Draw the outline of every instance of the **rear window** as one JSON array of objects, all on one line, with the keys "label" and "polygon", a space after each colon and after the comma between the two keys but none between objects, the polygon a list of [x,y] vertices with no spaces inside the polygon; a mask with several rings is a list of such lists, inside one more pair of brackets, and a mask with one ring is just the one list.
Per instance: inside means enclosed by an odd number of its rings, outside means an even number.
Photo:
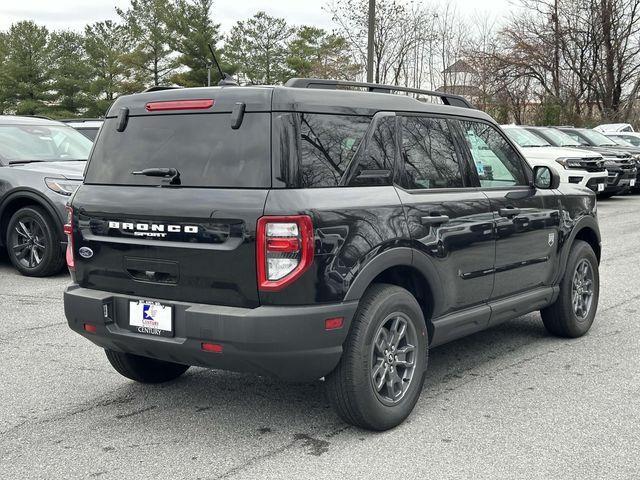
[{"label": "rear window", "polygon": [[265,188],[270,186],[270,113],[246,113],[240,129],[232,130],[230,114],[153,115],[136,117],[130,117],[125,132],[116,132],[117,119],[106,119],[88,166],[85,183],[117,185],[160,185],[164,183],[163,178],[132,175],[132,172],[153,168],[176,168],[180,174],[181,185],[188,187],[218,187]]}]

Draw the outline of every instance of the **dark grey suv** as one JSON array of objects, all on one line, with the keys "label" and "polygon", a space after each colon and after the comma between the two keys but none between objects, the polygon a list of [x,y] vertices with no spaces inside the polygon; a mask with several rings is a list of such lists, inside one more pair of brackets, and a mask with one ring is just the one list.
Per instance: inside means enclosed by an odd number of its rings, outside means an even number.
[{"label": "dark grey suv", "polygon": [[62,123],[42,118],[10,116],[0,116],[0,246],[6,247],[9,259],[22,274],[30,276],[47,276],[58,272],[63,268],[66,243],[63,226],[66,215],[65,206],[70,196],[81,183],[85,163],[92,146],[92,142],[72,128]]}]

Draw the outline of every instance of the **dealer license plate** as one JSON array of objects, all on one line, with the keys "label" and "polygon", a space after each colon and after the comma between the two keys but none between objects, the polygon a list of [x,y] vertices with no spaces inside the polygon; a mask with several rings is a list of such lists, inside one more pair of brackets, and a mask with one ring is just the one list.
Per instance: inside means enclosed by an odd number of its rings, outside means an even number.
[{"label": "dealer license plate", "polygon": [[173,308],[156,302],[140,300],[138,301],[130,301],[129,316],[129,321],[130,329],[136,332],[146,334],[160,336],[173,336]]}]

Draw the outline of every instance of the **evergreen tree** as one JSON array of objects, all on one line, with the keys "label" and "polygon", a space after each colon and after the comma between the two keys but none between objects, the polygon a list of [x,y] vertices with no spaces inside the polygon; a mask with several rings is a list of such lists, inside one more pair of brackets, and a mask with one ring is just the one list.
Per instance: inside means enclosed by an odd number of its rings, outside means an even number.
[{"label": "evergreen tree", "polygon": [[289,53],[286,61],[294,76],[299,77],[352,79],[361,71],[361,66],[352,62],[352,57],[347,40],[338,35],[328,33],[322,29],[309,26],[304,26],[297,29],[295,37],[289,44]]},{"label": "evergreen tree", "polygon": [[132,42],[133,50],[125,55],[124,60],[133,68],[132,72],[136,81],[157,85],[166,84],[176,65],[172,50],[169,45],[171,38],[171,33],[167,23],[169,12],[169,3],[165,0],[131,0],[130,8],[125,11],[116,7],[116,11],[123,20],[128,39]]},{"label": "evergreen tree", "polygon": [[87,86],[89,82],[89,71],[84,50],[84,39],[82,35],[69,31],[51,33],[48,49],[52,60],[52,87],[56,94],[56,105],[52,109],[52,115],[60,117],[65,117],[77,115],[87,106],[88,97],[87,92]]},{"label": "evergreen tree", "polygon": [[[0,72],[4,71],[4,66],[6,58],[8,52],[7,41],[8,41],[7,34],[3,32],[0,32]],[[1,72],[0,74],[0,114],[3,114],[6,108],[7,96],[6,88],[3,79]]]},{"label": "evergreen tree", "polygon": [[255,16],[246,21],[240,21],[233,27],[224,50],[227,60],[232,63],[237,70],[242,81],[252,84],[275,84],[284,82],[292,75],[286,62],[288,47],[287,43],[293,34],[292,28],[288,26],[284,19],[272,17],[263,12],[258,12]]},{"label": "evergreen tree", "polygon": [[22,21],[12,25],[5,37],[6,54],[3,66],[0,72],[0,82],[4,96],[5,108],[20,115],[44,114],[48,108],[47,102],[51,99],[50,91],[51,79],[50,59],[47,49],[49,34],[46,27],[41,27],[30,21]]},{"label": "evergreen tree", "polygon": [[120,94],[143,90],[143,85],[130,80],[130,68],[124,63],[124,57],[129,49],[124,27],[109,20],[102,22],[98,22],[86,27],[84,44],[89,72],[89,80],[86,88],[89,98],[87,116],[103,116],[109,107]]},{"label": "evergreen tree", "polygon": [[[172,6],[167,22],[172,32],[172,39],[170,43],[172,49],[179,53],[177,61],[180,65],[188,68],[188,70],[175,73],[171,78],[172,82],[182,86],[190,87],[207,86],[207,67],[211,65],[211,84],[215,86],[220,79],[218,71],[212,65],[212,59],[208,46],[210,42],[214,47],[221,40],[220,25],[213,22],[211,15],[214,0],[177,0]],[[223,70],[227,73],[231,73],[230,65],[222,65]],[[216,52],[217,60],[222,62],[220,53]]]}]

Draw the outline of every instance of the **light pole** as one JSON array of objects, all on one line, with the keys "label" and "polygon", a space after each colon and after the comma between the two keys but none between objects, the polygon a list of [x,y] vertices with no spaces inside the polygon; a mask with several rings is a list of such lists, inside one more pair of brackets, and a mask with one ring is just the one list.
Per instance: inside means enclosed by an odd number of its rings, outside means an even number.
[{"label": "light pole", "polygon": [[367,83],[373,83],[373,74],[374,52],[374,39],[375,17],[375,0],[369,0],[368,30],[368,40],[367,63]]}]

